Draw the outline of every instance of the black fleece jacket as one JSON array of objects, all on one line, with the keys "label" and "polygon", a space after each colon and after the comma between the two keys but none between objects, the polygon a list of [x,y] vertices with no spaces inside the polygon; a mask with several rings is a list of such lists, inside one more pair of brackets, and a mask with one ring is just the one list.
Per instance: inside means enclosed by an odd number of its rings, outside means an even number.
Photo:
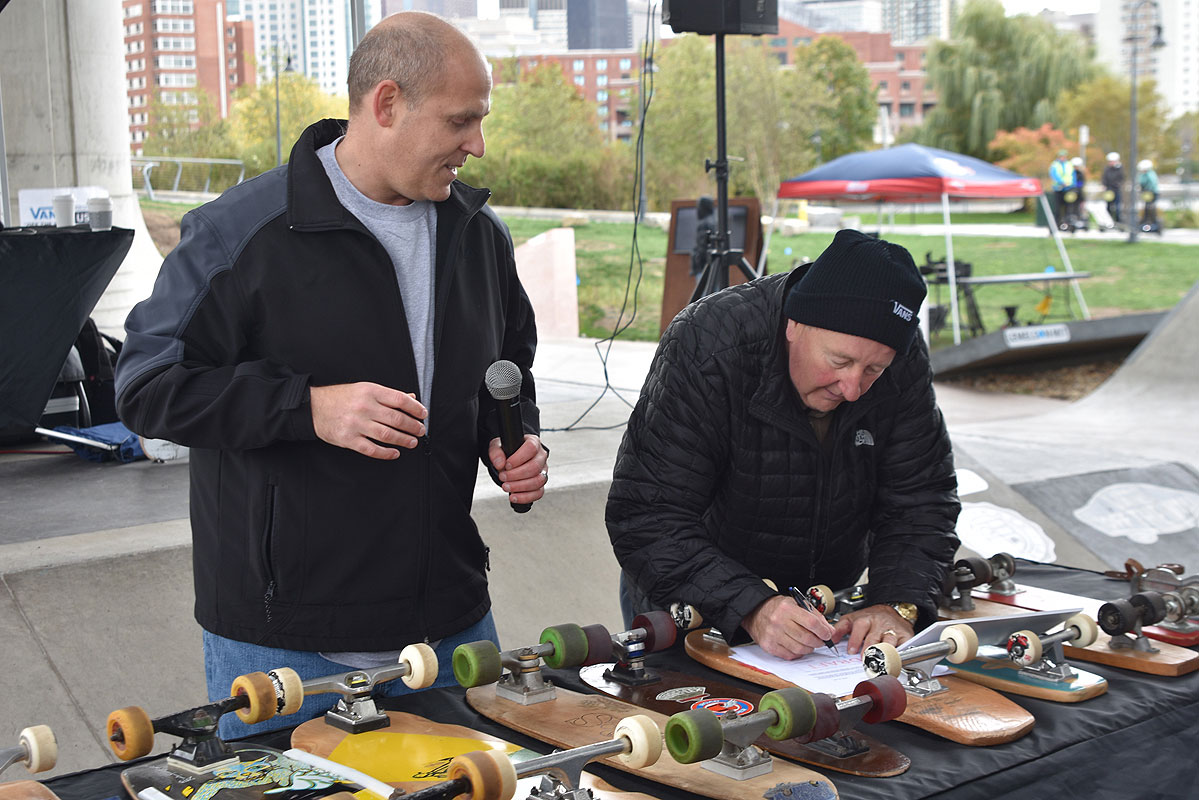
[{"label": "black fleece jacket", "polygon": [[392,462],[376,460],[316,439],[308,402],[310,386],[368,381],[407,391],[418,390],[417,371],[395,270],[385,248],[338,201],[315,151],[344,132],[344,121],[324,120],[308,128],[292,150],[290,163],[232,189],[184,218],[180,245],[166,258],[151,297],[132,310],[117,371],[119,416],[134,432],[190,446],[191,504],[197,620],[205,629],[229,638],[293,650],[378,651],[457,633],[480,619],[490,607],[485,570],[487,551],[469,512],[479,463],[499,429],[482,379],[488,366],[501,357],[523,370],[521,401],[526,432],[540,431],[531,368],[536,342],[533,312],[516,273],[510,234],[485,204],[489,193],[454,182],[450,199],[436,204],[435,363],[427,439]]}]

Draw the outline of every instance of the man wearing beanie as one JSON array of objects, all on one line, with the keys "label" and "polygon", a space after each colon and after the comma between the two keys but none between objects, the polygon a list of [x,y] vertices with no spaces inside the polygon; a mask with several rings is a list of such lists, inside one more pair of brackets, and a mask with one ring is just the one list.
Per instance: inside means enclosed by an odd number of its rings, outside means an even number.
[{"label": "man wearing beanie", "polygon": [[[842,230],[815,262],[712,294],[686,307],[665,331],[619,451],[606,510],[608,532],[622,569],[621,601],[625,617],[678,602],[693,605],[732,641],[751,638],[772,654],[792,659],[842,639],[852,654],[877,641],[899,644],[936,619],[937,598],[959,543],[954,530],[959,509],[950,440],[934,397],[927,349],[916,329],[926,287],[907,250],[852,230]],[[854,585],[869,567],[867,606],[844,616],[835,627],[790,599],[785,588],[826,584],[835,590]]]}]

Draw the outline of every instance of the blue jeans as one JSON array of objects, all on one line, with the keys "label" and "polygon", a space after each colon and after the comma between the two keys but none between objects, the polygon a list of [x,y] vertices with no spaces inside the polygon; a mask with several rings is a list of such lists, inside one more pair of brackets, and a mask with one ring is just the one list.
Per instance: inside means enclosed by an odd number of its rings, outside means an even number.
[{"label": "blue jeans", "polygon": [[[206,676],[209,699],[214,702],[229,696],[232,683],[238,676],[255,671],[265,672],[280,667],[291,667],[304,680],[351,672],[354,668],[325,659],[317,652],[289,650],[262,646],[229,639],[204,631],[203,636]],[[305,697],[302,706],[295,714],[275,717],[252,726],[244,724],[233,712],[221,717],[219,731],[221,738],[232,739],[289,727],[322,715],[334,706],[339,698],[337,694],[318,694]],[[452,653],[457,646],[473,641],[490,640],[498,645],[498,638],[492,615],[489,611],[484,618],[462,632],[442,639],[434,649],[439,668],[434,687],[457,686],[452,671]],[[375,697],[393,697],[413,692],[399,678],[379,684],[375,690]]]}]

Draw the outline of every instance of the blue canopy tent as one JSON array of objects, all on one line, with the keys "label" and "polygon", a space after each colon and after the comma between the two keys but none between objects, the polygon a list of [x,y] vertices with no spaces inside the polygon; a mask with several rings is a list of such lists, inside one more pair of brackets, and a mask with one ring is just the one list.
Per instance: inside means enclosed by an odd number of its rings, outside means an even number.
[{"label": "blue canopy tent", "polygon": [[[1074,271],[1038,179],[1026,177],[975,158],[917,144],[906,144],[892,148],[848,154],[822,165],[802,175],[782,181],[777,195],[783,199],[824,199],[924,202],[941,200],[946,242],[954,344],[961,342],[955,265],[953,252],[949,203],[949,198],[1039,198],[1065,268],[1070,274]],[[1084,318],[1091,318],[1077,281],[1070,280]]]}]

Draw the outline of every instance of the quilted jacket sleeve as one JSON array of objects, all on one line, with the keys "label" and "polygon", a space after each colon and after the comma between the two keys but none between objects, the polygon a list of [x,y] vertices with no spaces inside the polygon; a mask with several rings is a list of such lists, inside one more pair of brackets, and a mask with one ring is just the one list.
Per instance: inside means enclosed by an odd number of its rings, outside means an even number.
[{"label": "quilted jacket sleeve", "polygon": [[869,598],[871,603],[905,601],[916,603],[919,610],[918,628],[934,622],[942,582],[949,569],[959,542],[954,530],[960,509],[950,439],[935,399],[925,346],[919,342],[901,377],[901,392],[895,416],[895,425],[878,470],[879,483],[872,523],[873,538],[869,556]]},{"label": "quilted jacket sleeve", "polygon": [[751,610],[772,594],[760,580],[740,563],[721,552],[705,531],[703,519],[728,461],[728,394],[718,364],[687,329],[700,323],[687,314],[676,319],[665,333],[620,447],[606,510],[606,521],[613,548],[623,568],[657,607],[666,608],[674,601],[695,605],[712,624],[731,635]]}]

